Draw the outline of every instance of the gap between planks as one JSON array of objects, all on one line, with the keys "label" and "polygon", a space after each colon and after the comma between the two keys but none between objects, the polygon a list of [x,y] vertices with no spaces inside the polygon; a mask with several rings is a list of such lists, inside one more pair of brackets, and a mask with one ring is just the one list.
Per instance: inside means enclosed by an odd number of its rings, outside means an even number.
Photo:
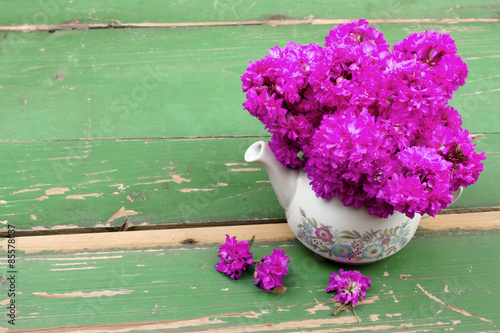
[{"label": "gap between planks", "polygon": [[[37,228],[29,230],[16,230],[16,237],[25,237],[74,234],[107,233],[129,231],[146,231],[172,229],[192,229],[206,227],[226,227],[265,224],[287,223],[285,218],[266,218],[242,220],[225,220],[219,221],[187,222],[158,224],[136,225],[131,224],[126,217],[124,223],[116,226],[90,227],[68,227],[56,226],[49,229],[41,229]],[[457,209],[446,209],[440,212],[436,218],[440,221],[452,221],[446,228],[452,230],[455,225],[454,218],[443,217],[443,215],[460,215],[463,217],[481,214],[481,217],[491,216],[495,216],[495,213],[500,213],[500,206],[492,207],[461,208]],[[427,222],[420,222],[421,229],[435,231],[432,225],[436,222],[428,223],[434,219],[428,219]],[[9,237],[8,229],[3,227],[0,231],[0,239],[4,237]],[[469,230],[475,227],[473,223],[471,223],[472,228],[466,228]],[[435,230],[443,230],[442,226]],[[422,226],[430,225],[428,228]],[[493,213],[488,215],[484,213]]]},{"label": "gap between planks", "polygon": [[[249,240],[255,235],[255,242],[275,242],[293,240],[295,237],[286,223],[274,223],[270,224],[264,224],[229,226],[172,229],[162,230],[149,230],[111,233],[76,234],[23,237],[16,238],[16,250],[29,254],[39,253],[45,251],[68,253],[84,250],[94,251],[99,250],[165,247],[184,247],[188,249],[194,246],[218,243],[224,242],[226,233],[241,240],[245,239]],[[422,220],[419,227],[421,231],[429,230],[436,231],[479,230],[483,231],[500,229],[500,211],[480,213],[439,215],[435,219],[429,218]],[[0,240],[0,248],[7,251],[8,245],[8,238]]]},{"label": "gap between planks", "polygon": [[[28,143],[47,142],[60,142],[83,141],[87,142],[96,141],[114,141],[118,142],[133,141],[162,140],[175,142],[176,141],[187,141],[210,140],[240,139],[269,139],[273,136],[266,134],[260,135],[239,135],[217,136],[192,136],[174,137],[176,136],[168,137],[126,137],[114,138],[112,137],[108,138],[104,137],[100,138],[68,138],[46,139],[13,140],[0,140],[0,144]],[[481,135],[486,135],[491,134],[495,135],[500,134],[500,132],[496,131],[494,132],[488,132],[470,133],[469,136],[473,137]]]},{"label": "gap between planks", "polygon": [[[44,25],[24,25],[0,26],[0,31],[21,31],[25,32],[32,31],[47,31],[52,32],[58,30],[78,30],[101,29],[134,28],[168,28],[191,27],[210,27],[233,26],[269,26],[292,25],[336,25],[353,21],[353,19],[319,19],[309,18],[311,19],[287,20],[273,20],[259,21],[255,20],[245,21],[205,22],[173,22],[147,23],[122,23],[118,20],[110,19],[108,23],[87,24],[74,24]],[[500,18],[455,18],[429,19],[421,18],[419,19],[366,19],[372,24],[404,24],[427,23],[451,24],[464,23],[500,23]]]},{"label": "gap between planks", "polygon": [[[55,142],[78,141],[114,141],[118,142],[129,141],[161,140],[172,141],[185,141],[208,140],[235,139],[265,138],[271,138],[271,135],[234,135],[230,136],[195,136],[173,137],[133,137],[111,138],[75,138],[53,139],[42,139],[20,140],[0,140],[0,143],[21,143],[44,142]],[[498,134],[496,133],[490,133],[482,132],[479,134]]]}]

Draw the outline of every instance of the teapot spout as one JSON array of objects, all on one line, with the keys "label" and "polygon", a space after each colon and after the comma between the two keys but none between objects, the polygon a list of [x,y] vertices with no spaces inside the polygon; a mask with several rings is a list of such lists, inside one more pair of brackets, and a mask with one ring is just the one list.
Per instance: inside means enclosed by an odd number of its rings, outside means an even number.
[{"label": "teapot spout", "polygon": [[299,175],[300,171],[296,169],[292,169],[286,168],[278,161],[266,142],[262,141],[258,141],[251,145],[247,150],[244,156],[245,161],[251,163],[256,163],[264,167],[269,177],[271,183],[279,202],[283,209],[288,209],[295,195]]}]

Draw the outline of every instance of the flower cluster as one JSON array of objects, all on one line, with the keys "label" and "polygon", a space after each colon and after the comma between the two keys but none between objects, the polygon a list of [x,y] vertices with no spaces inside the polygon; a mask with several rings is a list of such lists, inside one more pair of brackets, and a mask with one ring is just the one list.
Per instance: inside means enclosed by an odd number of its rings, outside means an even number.
[{"label": "flower cluster", "polygon": [[327,293],[334,291],[336,291],[335,299],[341,303],[346,304],[351,303],[356,307],[359,298],[365,299],[366,295],[365,291],[369,289],[371,285],[369,276],[364,276],[358,271],[353,270],[351,271],[344,271],[340,269],[340,274],[334,272],[330,276],[330,280],[326,289]]},{"label": "flower cluster", "polygon": [[333,313],[335,315],[348,307],[354,308],[358,303],[359,298],[366,299],[366,292],[370,287],[371,285],[369,276],[364,276],[358,271],[353,270],[351,271],[344,271],[340,269],[340,274],[334,272],[330,276],[330,280],[326,289],[326,293],[336,291],[335,300],[343,304]]},{"label": "flower cluster", "polygon": [[259,286],[263,290],[268,292],[284,289],[283,282],[284,276],[288,274],[288,269],[286,265],[291,261],[285,254],[285,250],[273,249],[272,255],[266,255],[261,260],[253,261],[253,255],[250,251],[250,245],[248,241],[242,241],[238,242],[235,237],[231,237],[227,234],[225,243],[220,246],[218,257],[222,260],[215,265],[216,270],[229,276],[235,280],[239,279],[243,270],[246,270],[249,265],[256,264],[254,284]]},{"label": "flower cluster", "polygon": [[247,266],[253,263],[253,255],[250,251],[248,241],[242,241],[238,242],[235,237],[230,238],[229,235],[226,235],[226,242],[220,246],[218,257],[222,260],[215,265],[216,270],[229,276],[235,280],[239,279],[243,270],[246,270]]},{"label": "flower cluster", "polygon": [[385,218],[397,210],[412,218],[417,213],[433,216],[452,202],[452,192],[476,182],[483,167],[484,153],[477,153],[467,130],[463,129],[460,114],[447,103],[457,89],[464,84],[468,73],[466,65],[459,56],[454,42],[449,35],[431,31],[413,34],[395,44],[391,51],[382,34],[363,19],[331,29],[324,46],[316,44],[302,45],[291,42],[283,48],[275,47],[262,59],[251,62],[242,77],[242,89],[247,94],[243,107],[261,121],[272,135],[269,145],[278,159],[287,167],[304,169],[311,181],[311,185],[318,196],[328,200],[337,195],[346,206],[366,207],[370,214]]},{"label": "flower cluster", "polygon": [[290,259],[285,255],[285,251],[280,249],[273,249],[272,254],[264,256],[257,266],[255,273],[255,277],[254,284],[259,285],[261,289],[268,292],[274,289],[278,288],[282,288],[283,279],[284,275],[288,275],[288,269],[286,265],[290,262]]}]

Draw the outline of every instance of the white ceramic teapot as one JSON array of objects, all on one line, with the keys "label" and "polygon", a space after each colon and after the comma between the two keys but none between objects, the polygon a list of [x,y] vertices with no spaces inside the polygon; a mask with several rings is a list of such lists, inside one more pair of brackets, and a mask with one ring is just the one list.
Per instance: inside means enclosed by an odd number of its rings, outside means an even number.
[{"label": "white ceramic teapot", "polygon": [[[305,172],[295,169],[286,168],[278,161],[266,142],[258,141],[250,146],[247,150],[244,157],[247,162],[260,164],[267,172],[273,188],[281,205],[285,211],[287,221],[292,231],[299,240],[307,247],[318,254],[334,261],[349,264],[359,264],[373,262],[390,256],[402,249],[410,240],[416,231],[422,216],[417,214],[411,219],[402,213],[397,212],[385,219],[369,214],[366,208],[345,207],[338,197],[327,200],[317,197],[312,188]],[[462,191],[462,188],[454,194],[454,200],[458,199]]]}]

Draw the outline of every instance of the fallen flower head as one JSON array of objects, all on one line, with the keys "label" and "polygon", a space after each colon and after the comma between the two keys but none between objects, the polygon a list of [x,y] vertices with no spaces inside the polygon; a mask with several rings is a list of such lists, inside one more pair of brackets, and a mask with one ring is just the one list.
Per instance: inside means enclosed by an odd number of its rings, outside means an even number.
[{"label": "fallen flower head", "polygon": [[[235,237],[231,237],[227,234],[225,243],[220,246],[218,256],[222,260],[215,265],[216,270],[229,276],[235,280],[239,279],[243,271],[251,264],[255,264],[254,283],[266,292],[283,292],[287,290],[283,284],[284,276],[289,274],[289,270],[287,265],[290,261],[284,250],[274,248],[271,255],[265,255],[262,259],[254,261],[253,254],[249,251],[250,245],[253,241],[253,236],[250,242],[242,241],[238,242]],[[358,322],[360,321],[354,309],[360,299],[364,300],[366,297],[366,291],[371,287],[370,276],[364,276],[357,270],[344,271],[340,269],[339,273],[332,273],[326,291],[327,293],[336,292],[335,299],[342,304],[331,314],[336,315],[344,310],[352,309]]]},{"label": "fallen flower head", "polygon": [[[370,287],[371,285],[369,276],[363,276],[360,272],[355,270],[345,271],[341,268],[339,274],[334,272],[330,276],[330,280],[326,289],[326,293],[336,291],[335,300],[336,300],[343,304],[332,314],[336,315],[340,312],[348,307],[353,309],[357,304],[360,297],[364,300],[366,297],[366,292]],[[359,319],[356,314],[356,317],[359,323]]]},{"label": "fallen flower head", "polygon": [[220,246],[218,256],[222,260],[215,265],[216,270],[229,276],[235,280],[239,279],[243,270],[246,270],[247,266],[253,263],[253,256],[249,248],[249,242],[245,240],[238,242],[235,235],[231,239],[229,235],[226,235],[226,242]]},{"label": "fallen flower head", "polygon": [[269,292],[279,288],[283,288],[283,284],[284,275],[287,275],[289,271],[287,265],[291,260],[285,255],[285,251],[280,249],[273,249],[272,254],[264,256],[261,260],[256,262],[255,279],[253,283],[265,291]]}]

